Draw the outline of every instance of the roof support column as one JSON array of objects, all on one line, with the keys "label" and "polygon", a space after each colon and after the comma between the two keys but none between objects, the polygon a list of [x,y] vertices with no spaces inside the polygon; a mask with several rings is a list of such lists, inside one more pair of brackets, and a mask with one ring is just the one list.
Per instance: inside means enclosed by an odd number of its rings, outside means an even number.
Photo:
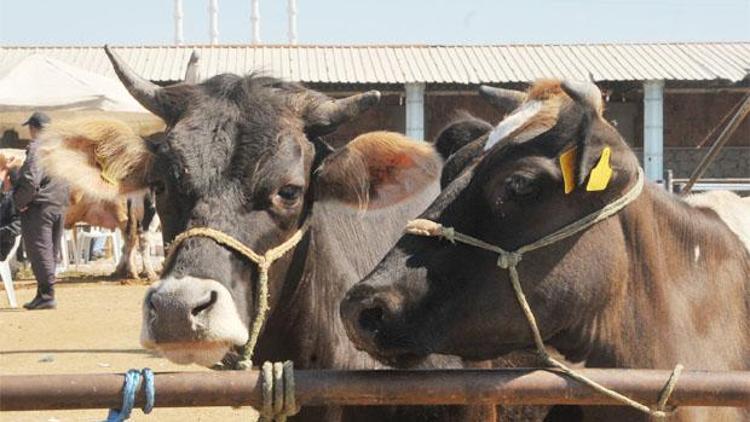
[{"label": "roof support column", "polygon": [[644,81],[644,159],[643,159],[645,174],[648,180],[659,181],[663,179],[663,134],[664,130],[663,119],[664,97],[664,80]]},{"label": "roof support column", "polygon": [[259,4],[259,0],[251,0],[251,15],[250,17],[252,33],[251,42],[254,46],[261,43],[260,32],[260,19]]},{"label": "roof support column", "polygon": [[184,41],[183,32],[183,5],[182,0],[174,0],[174,39],[175,45],[182,45]]},{"label": "roof support column", "polygon": [[288,21],[289,25],[288,36],[290,45],[297,45],[297,9],[296,0],[288,0]]},{"label": "roof support column", "polygon": [[411,138],[419,140],[424,140],[425,135],[424,126],[424,105],[425,83],[405,83],[406,103],[406,135]]},{"label": "roof support column", "polygon": [[218,8],[218,0],[209,0],[208,4],[209,22],[209,34],[210,44],[214,45],[218,44],[219,40]]}]

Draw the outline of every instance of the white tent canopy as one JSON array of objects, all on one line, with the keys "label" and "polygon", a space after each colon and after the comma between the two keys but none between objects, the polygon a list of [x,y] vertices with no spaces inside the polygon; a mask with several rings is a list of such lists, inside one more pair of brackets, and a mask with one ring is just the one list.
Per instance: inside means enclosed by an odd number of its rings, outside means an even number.
[{"label": "white tent canopy", "polygon": [[134,100],[120,82],[41,54],[35,54],[26,57],[12,65],[0,70],[0,112],[42,110],[50,111],[59,110],[93,110],[149,113]]}]

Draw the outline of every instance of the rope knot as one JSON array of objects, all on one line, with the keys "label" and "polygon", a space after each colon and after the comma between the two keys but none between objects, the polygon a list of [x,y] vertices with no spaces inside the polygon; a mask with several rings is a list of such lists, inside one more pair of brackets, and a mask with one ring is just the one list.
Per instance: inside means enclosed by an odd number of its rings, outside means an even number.
[{"label": "rope knot", "polygon": [[124,376],[124,380],[122,392],[122,405],[120,409],[110,409],[107,418],[105,422],[122,422],[128,420],[132,411],[135,406],[136,396],[143,385],[146,401],[143,408],[143,412],[147,414],[151,412],[155,403],[155,396],[154,375],[150,368],[145,368],[142,370],[130,369]]},{"label": "rope knot", "polygon": [[294,370],[292,361],[286,361],[284,362],[265,362],[262,366],[262,370],[261,384],[263,403],[260,412],[261,416],[259,420],[263,422],[285,422],[289,416],[293,416],[299,412],[300,408],[296,403],[295,396]]},{"label": "rope knot", "polygon": [[432,237],[442,237],[448,240],[452,243],[455,243],[455,230],[451,227],[445,227],[438,223],[427,219],[416,219],[408,222],[405,228],[405,233],[414,235]]},{"label": "rope knot", "polygon": [[497,266],[503,269],[507,269],[511,267],[516,267],[522,259],[522,254],[515,252],[505,252],[499,254],[497,262]]}]

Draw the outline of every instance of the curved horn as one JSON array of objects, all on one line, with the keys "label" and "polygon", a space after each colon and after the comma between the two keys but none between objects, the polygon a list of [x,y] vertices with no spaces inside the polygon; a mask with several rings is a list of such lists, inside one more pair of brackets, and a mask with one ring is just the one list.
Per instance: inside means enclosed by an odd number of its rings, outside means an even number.
[{"label": "curved horn", "polygon": [[598,115],[601,115],[604,107],[603,103],[601,90],[591,81],[584,81],[566,80],[561,83],[562,90],[576,102]]},{"label": "curved horn", "polygon": [[184,83],[194,84],[199,82],[200,78],[198,72],[198,67],[199,55],[196,50],[193,50],[191,54],[188,62],[184,79]]},{"label": "curved horn", "polygon": [[479,94],[487,101],[494,106],[499,108],[505,112],[509,112],[515,109],[526,100],[527,94],[523,92],[514,90],[493,87],[485,85],[479,87]]},{"label": "curved horn", "polygon": [[305,117],[308,129],[313,131],[318,135],[327,133],[332,131],[339,125],[344,122],[349,120],[358,114],[368,109],[380,101],[381,95],[379,91],[373,90],[367,92],[336,100],[328,99],[314,105]]},{"label": "curved horn", "polygon": [[159,100],[159,94],[162,88],[138,75],[106,44],[104,49],[118,77],[125,87],[136,100],[145,108],[158,116],[163,117],[167,114]]}]

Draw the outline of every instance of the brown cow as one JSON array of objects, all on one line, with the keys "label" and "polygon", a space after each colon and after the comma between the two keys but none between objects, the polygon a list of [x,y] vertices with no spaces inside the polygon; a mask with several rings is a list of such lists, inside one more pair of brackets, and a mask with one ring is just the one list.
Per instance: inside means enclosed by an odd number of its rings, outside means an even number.
[{"label": "brown cow", "polygon": [[[684,200],[647,181],[640,196],[615,215],[561,241],[524,254],[517,267],[522,286],[546,344],[555,347],[571,361],[584,361],[588,367],[652,368],[671,369],[679,363],[690,369],[723,370],[749,370],[750,362],[750,202],[728,192],[714,192]],[[639,169],[638,159],[616,130],[603,119],[601,93],[593,84],[544,81],[533,85],[518,109],[478,142],[484,145],[421,216],[509,251],[534,242],[616,200],[635,185]],[[406,234],[367,277],[349,291],[340,309],[349,335],[359,348],[390,364],[412,364],[433,353],[458,355],[470,359],[486,359],[533,346],[531,332],[511,286],[508,270],[501,267],[496,253],[459,243]],[[678,408],[675,419],[747,421],[750,415],[749,409]],[[583,407],[586,420],[643,420],[649,417],[633,409],[620,407]],[[592,167],[603,167],[606,154],[610,157],[612,174],[605,187],[590,186]],[[571,165],[561,165],[559,158],[576,147],[576,156]]]},{"label": "brown cow", "polygon": [[[153,281],[158,278],[150,261],[150,249],[149,240],[145,233],[155,214],[155,209],[151,193],[147,191],[134,193],[127,197],[111,190],[105,191],[96,188],[105,180],[96,176],[94,185],[84,184],[82,188],[71,190],[70,204],[66,210],[65,221],[65,229],[72,229],[78,222],[113,230],[120,229],[124,241],[121,259],[112,275],[114,277],[138,278],[142,275]],[[95,117],[87,117],[65,122],[54,122],[43,137],[52,138],[57,142],[67,137],[76,136],[105,139],[115,138],[135,141],[140,146],[143,141],[124,123],[114,119]],[[200,79],[198,71],[199,59],[197,52],[193,50],[186,67],[184,82],[197,83]],[[23,150],[3,149],[0,153],[19,158],[22,162],[25,157]],[[138,271],[137,260],[140,255],[144,271]],[[158,133],[150,136],[155,139],[162,135]],[[67,169],[76,174],[75,169]],[[77,125],[84,126],[76,129]]]},{"label": "brown cow", "polygon": [[[158,278],[150,261],[149,246],[149,240],[143,231],[148,229],[144,224],[148,225],[153,217],[155,211],[148,192],[136,195],[131,198],[120,197],[104,198],[84,194],[84,190],[72,189],[70,196],[70,203],[66,209],[64,225],[66,229],[71,229],[78,223],[84,223],[113,230],[120,229],[124,240],[121,260],[117,265],[113,276],[135,278],[144,275],[150,280],[154,280]],[[0,149],[0,157],[9,157],[15,160],[12,166],[20,166],[25,159],[25,152],[21,149]],[[119,122],[111,126],[112,130],[121,130],[125,125]],[[139,254],[143,265],[143,273],[138,270],[137,261]],[[57,125],[53,123],[53,131]],[[126,130],[134,136],[132,131]]]},{"label": "brown cow", "polygon": [[[160,87],[142,79],[108,50],[116,72],[133,96],[168,124],[163,140],[125,146],[115,140],[98,150],[93,161],[88,147],[69,141],[64,148],[46,148],[42,161],[52,175],[65,178],[79,188],[92,187],[107,197],[152,186],[165,238],[169,241],[187,229],[203,227],[219,230],[261,254],[289,240],[303,227],[308,227],[298,244],[270,267],[268,278],[270,311],[258,341],[252,361],[292,359],[298,368],[372,368],[381,366],[364,353],[356,351],[347,339],[336,308],[345,291],[377,262],[400,235],[400,226],[426,206],[438,191],[437,180],[442,162],[430,145],[405,139],[402,135],[381,132],[360,137],[334,151],[319,138],[379,101],[375,91],[336,100],[300,85],[260,75],[218,75],[200,83]],[[179,363],[197,363],[210,366],[229,353],[230,357],[243,349],[256,322],[261,288],[258,266],[238,253],[208,238],[191,238],[173,246],[173,257],[144,299],[142,343]],[[302,408],[299,420],[454,420],[465,415],[463,407],[346,407],[331,406]],[[435,356],[426,366],[460,367],[461,359]]]},{"label": "brown cow", "polygon": [[[111,277],[137,278],[144,276],[153,282],[158,279],[151,262],[150,249],[150,243],[146,233],[149,223],[153,217],[154,210],[149,198],[150,193],[146,192],[130,198],[118,198],[111,200],[103,200],[84,195],[81,190],[73,190],[71,194],[70,204],[66,210],[65,217],[65,229],[71,229],[78,223],[83,223],[112,230],[120,229],[123,238],[122,255]],[[138,260],[139,255],[141,259],[143,271],[139,271]]]}]

